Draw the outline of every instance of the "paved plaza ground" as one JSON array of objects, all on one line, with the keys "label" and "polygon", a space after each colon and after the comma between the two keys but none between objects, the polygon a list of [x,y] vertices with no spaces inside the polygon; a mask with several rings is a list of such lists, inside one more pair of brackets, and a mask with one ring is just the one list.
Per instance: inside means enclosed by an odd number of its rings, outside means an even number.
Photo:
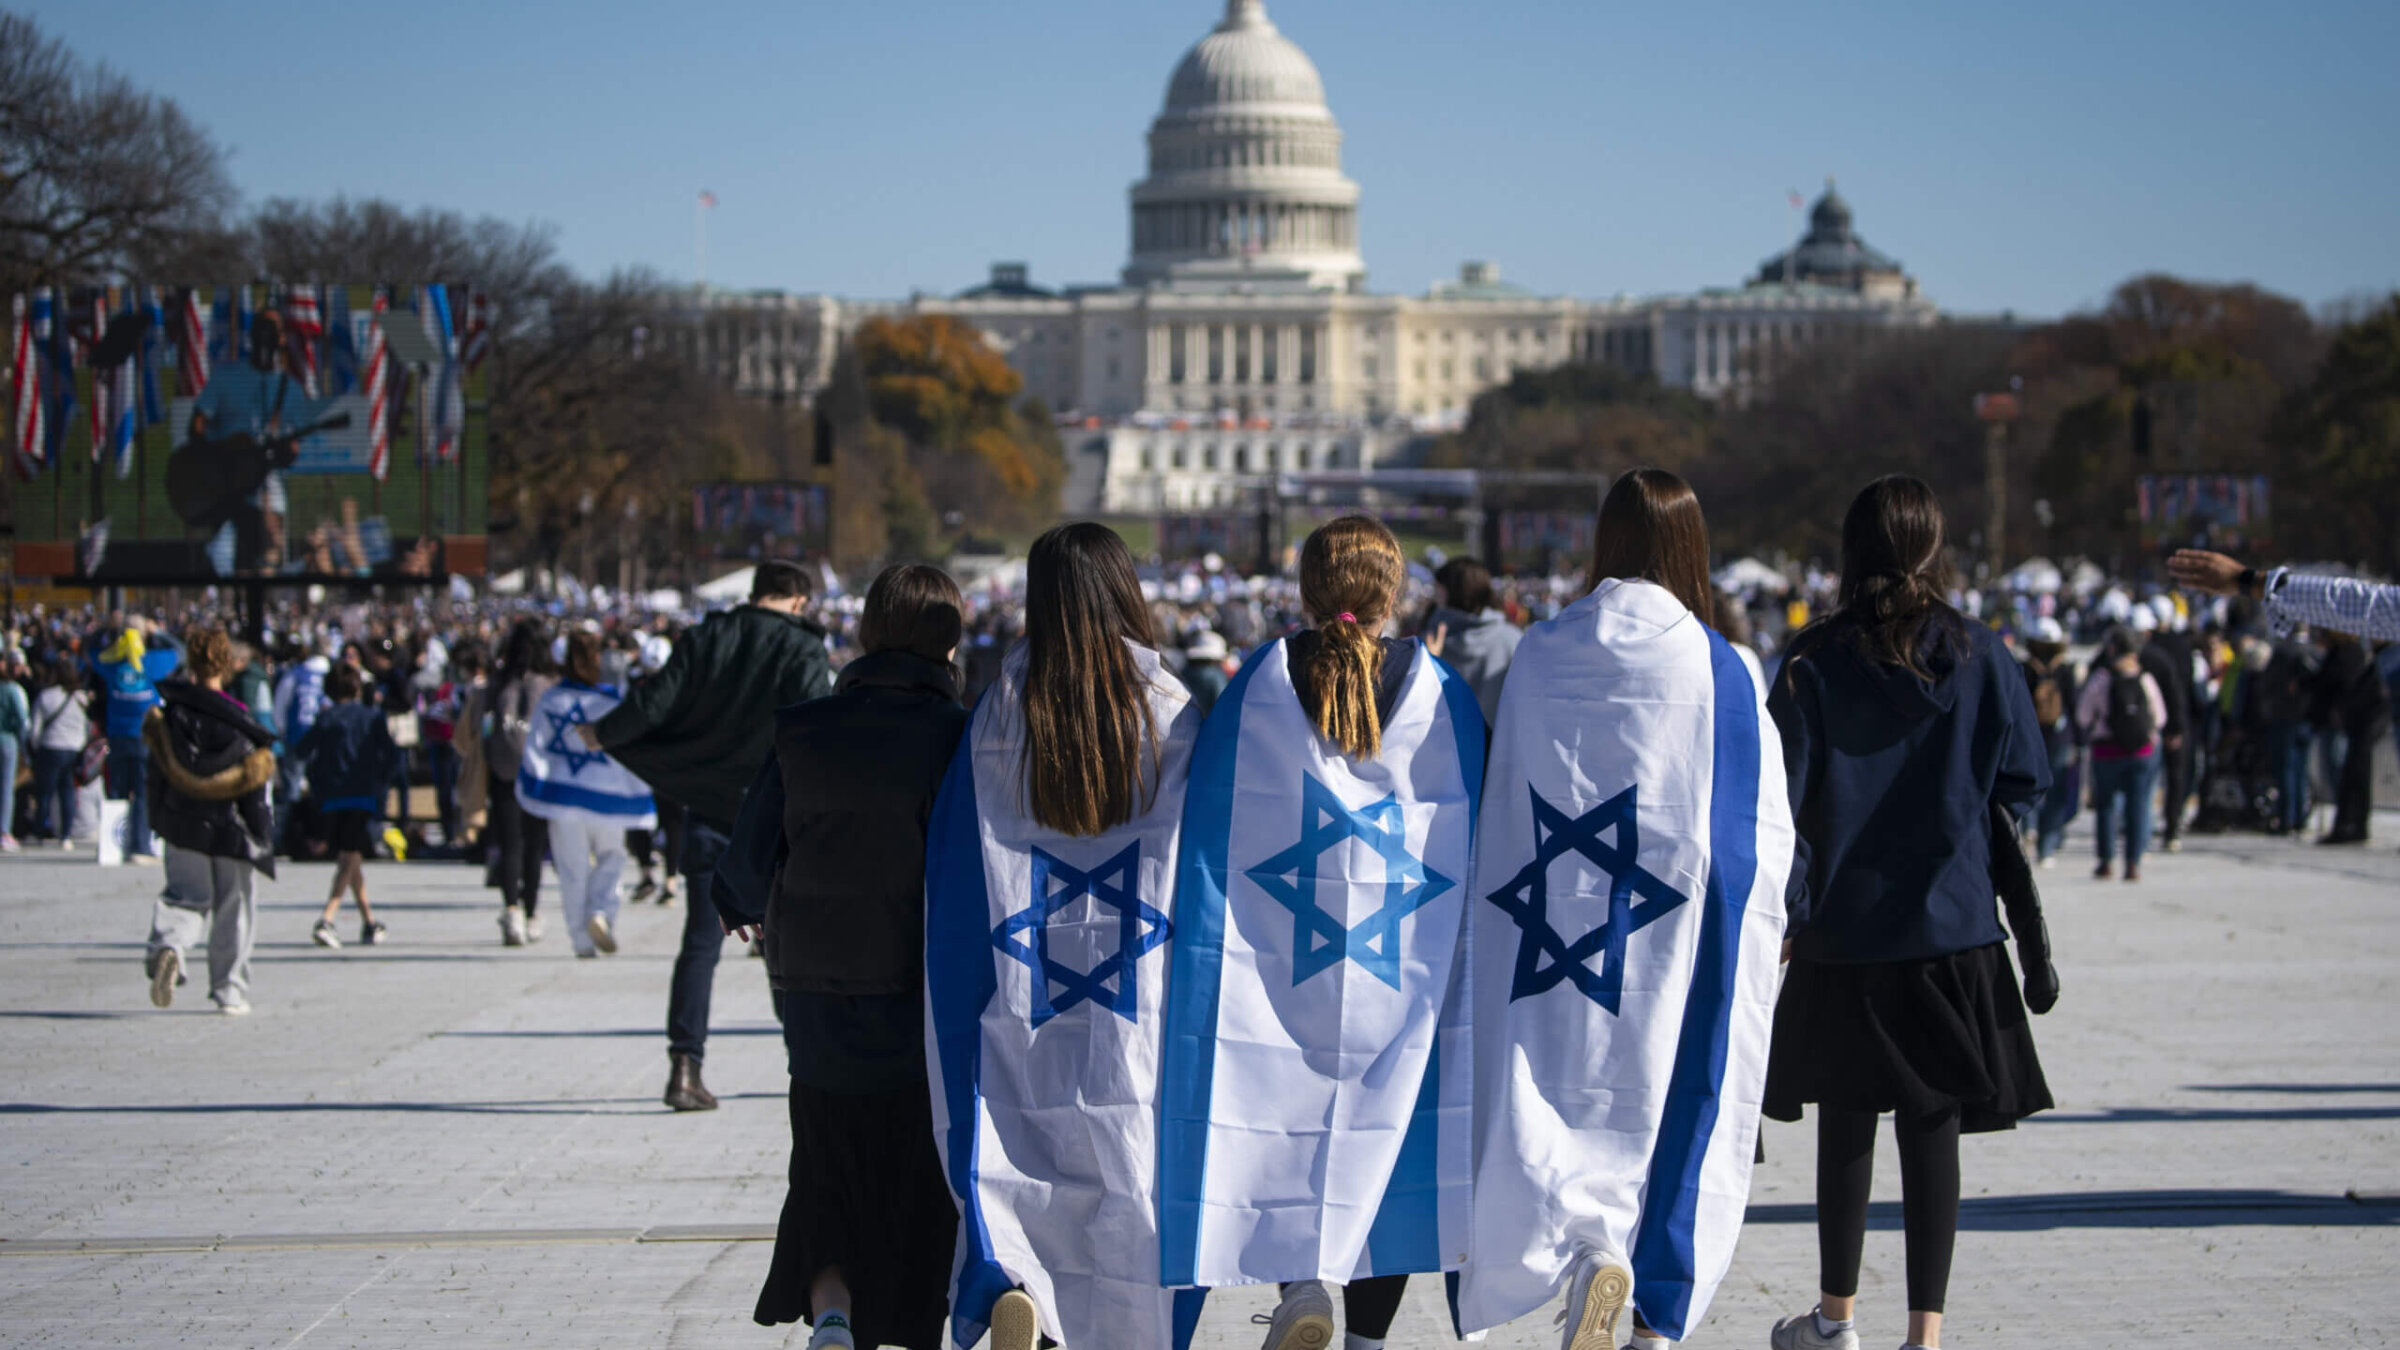
[{"label": "paved plaza ground", "polygon": [[[113,869],[50,852],[0,861],[0,1343],[11,1346],[763,1346],[805,1344],[805,1334],[749,1322],[781,1199],[787,1146],[781,1054],[759,965],[727,949],[707,1073],[724,1109],[681,1117],[662,1108],[664,992],[681,911],[629,906],[620,956],[576,962],[559,932],[530,950],[503,950],[478,873],[457,864],[378,865],[369,874],[391,945],[327,952],[307,940],[327,869],[297,865],[264,889],[251,1018],[216,1017],[197,978],[168,1012],[149,1007],[139,957],[156,870]],[[2066,987],[2059,1010],[2035,1025],[2060,1110],[2013,1133],[1967,1141],[1965,1214],[1947,1338],[1952,1346],[2387,1345],[2400,1338],[2400,819],[2385,814],[2374,847],[2337,850],[2252,838],[2202,841],[2152,862],[2142,886],[2091,881],[2082,847],[2044,879]],[[1762,1346],[1772,1317],[1810,1304],[1815,1282],[1808,1126],[1771,1125],[1736,1268],[1692,1345]],[[1895,1204],[1884,1203],[1870,1238],[1861,1307],[1870,1348],[1902,1339],[1902,1261]],[[1211,1302],[1200,1343],[1248,1349],[1267,1293],[1238,1289]],[[1445,1345],[1436,1281],[1418,1281],[1393,1346]],[[1492,1334],[1495,1350],[1556,1345],[1545,1314]],[[1898,1197],[1887,1131],[1878,1198]]]}]

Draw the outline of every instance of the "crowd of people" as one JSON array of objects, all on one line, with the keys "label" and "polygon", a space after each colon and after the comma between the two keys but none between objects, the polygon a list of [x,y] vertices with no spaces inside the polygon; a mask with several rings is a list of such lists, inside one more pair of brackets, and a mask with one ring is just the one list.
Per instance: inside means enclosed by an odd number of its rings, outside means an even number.
[{"label": "crowd of people", "polygon": [[1144,569],[1105,526],[1065,525],[1036,541],[1020,579],[965,588],[927,565],[890,568],[861,596],[820,596],[820,572],[762,563],[746,603],[693,621],[449,600],[274,611],[265,647],[236,642],[207,612],[21,615],[0,663],[0,850],[88,833],[93,796],[121,801],[127,856],[165,865],[144,962],[153,1002],[167,1007],[204,942],[210,998],[228,1015],[247,1012],[256,878],[290,857],[334,862],[314,941],[337,948],[345,896],[367,945],[390,939],[367,894],[370,857],[452,858],[485,869],[504,946],[538,943],[545,863],[577,958],[615,953],[622,897],[686,906],[666,1011],[669,1107],[713,1109],[703,1077],[713,979],[728,935],[763,955],[791,1069],[792,1182],[757,1320],[811,1322],[817,1347],[959,1343],[1169,1346],[1187,1335],[1206,1287],[1277,1281],[1266,1350],[1329,1350],[1339,1316],[1346,1350],[1379,1350],[1410,1275],[1456,1272],[1462,1334],[1562,1301],[1567,1350],[1664,1345],[1698,1322],[1729,1263],[1760,1119],[1818,1114],[1819,1301],[1772,1329],[1781,1348],[1851,1347],[1877,1119],[1891,1113],[1903,1166],[1909,1346],[1938,1346],[1959,1200],[1959,1134],[2003,1129],[2050,1104],[2026,1018],[2059,996],[2033,882],[2087,798],[2096,814],[2096,875],[2138,881],[2153,830],[2304,829],[2314,776],[2336,784],[2329,846],[2367,839],[2373,747],[2390,732],[2389,671],[2368,644],[2400,637],[2394,588],[2178,554],[2172,590],[1960,588],[1931,491],[1911,478],[1878,479],[1850,508],[1836,573],[1712,579],[1701,504],[1673,474],[1640,470],[1609,492],[1588,578],[1500,578],[1472,557],[1413,567],[1381,523],[1352,515],[1317,528],[1285,578]]}]

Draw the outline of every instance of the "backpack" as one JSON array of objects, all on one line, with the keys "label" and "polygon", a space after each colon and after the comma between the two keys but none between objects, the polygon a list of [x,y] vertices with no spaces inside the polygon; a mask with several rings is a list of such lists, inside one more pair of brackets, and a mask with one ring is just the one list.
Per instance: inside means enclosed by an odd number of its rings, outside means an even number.
[{"label": "backpack", "polygon": [[2058,671],[2034,672],[2031,677],[2033,705],[2040,725],[2046,730],[2060,727],[2067,714],[2065,697],[2059,686]]},{"label": "backpack", "polygon": [[2155,738],[2157,727],[2142,676],[2127,677],[2112,669],[2107,700],[2106,724],[2109,740],[2122,749],[2137,752],[2150,746]]}]

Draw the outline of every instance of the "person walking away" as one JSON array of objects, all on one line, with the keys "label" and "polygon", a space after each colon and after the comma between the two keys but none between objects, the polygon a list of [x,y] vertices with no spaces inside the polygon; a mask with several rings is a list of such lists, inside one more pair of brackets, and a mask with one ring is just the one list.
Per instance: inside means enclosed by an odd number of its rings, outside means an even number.
[{"label": "person walking away", "polygon": [[1228,670],[1230,654],[1225,638],[1213,629],[1204,629],[1192,637],[1184,649],[1186,663],[1180,679],[1201,715],[1205,716],[1230,683],[1231,674]]},{"label": "person walking away", "polygon": [[2164,852],[2180,852],[2181,825],[2190,799],[2191,728],[2194,687],[2190,638],[2173,630],[2178,615],[2169,596],[2157,596],[2149,606],[2136,611],[2134,628],[2142,639],[2141,666],[2156,682],[2165,702],[2165,718],[2160,728],[2157,758],[2161,798],[2160,839]]},{"label": "person walking away", "polygon": [[71,849],[77,821],[77,786],[74,774],[91,733],[80,671],[71,657],[61,656],[50,665],[46,686],[34,699],[29,737],[33,756],[36,829],[40,836]]},{"label": "person walking away", "polygon": [[145,621],[138,620],[126,627],[93,664],[105,690],[104,725],[108,742],[104,789],[108,798],[127,801],[126,856],[133,861],[155,863],[145,787],[147,750],[142,727],[148,711],[158,703],[157,683],[177,670],[183,658],[168,635],[154,631],[155,645],[144,636]]},{"label": "person walking away", "polygon": [[163,893],[154,903],[144,963],[153,1005],[168,1008],[183,977],[187,953],[207,930],[209,993],[223,1015],[246,1015],[255,921],[255,875],[276,875],[268,787],[275,777],[274,737],[224,687],[234,670],[231,640],[220,627],[192,634],[189,678],[158,686],[159,703],[143,716],[142,737],[149,743],[144,790],[166,850]]},{"label": "person walking away", "polygon": [[1495,725],[1501,693],[1522,633],[1495,605],[1490,570],[1480,561],[1470,557],[1449,558],[1435,574],[1436,604],[1422,627],[1428,650],[1456,670],[1473,688],[1488,726]]},{"label": "person walking away", "polygon": [[2278,835],[2297,834],[2305,828],[2311,806],[2310,754],[2313,742],[2311,719],[2320,660],[2314,646],[2289,638],[2276,639],[2256,689],[2255,706],[2264,725],[2271,779],[2274,783],[2279,814],[2269,833]]},{"label": "person walking away", "polygon": [[616,953],[619,888],[627,860],[625,831],[653,827],[657,810],[647,786],[606,754],[590,749],[573,731],[598,721],[618,705],[616,690],[602,681],[600,638],[596,634],[577,630],[565,639],[564,678],[544,692],[537,706],[533,732],[526,739],[515,789],[521,810],[547,822],[550,855],[559,875],[562,914],[577,957]]},{"label": "person walking away", "polygon": [[278,847],[289,854],[294,846],[288,837],[293,804],[305,790],[305,762],[293,750],[312,725],[325,702],[324,683],[332,667],[330,655],[296,640],[286,646],[286,665],[274,683],[272,724],[279,737],[280,775],[275,792]]},{"label": "person walking away", "polygon": [[463,701],[480,669],[480,657],[471,649],[463,649],[451,655],[424,701],[421,725],[444,844],[449,849],[459,849],[463,842],[463,819],[459,799],[461,766],[457,735]]},{"label": "person walking away", "polygon": [[2313,638],[2325,657],[2317,679],[2317,700],[2324,728],[2344,738],[2345,746],[2336,782],[2336,812],[2330,831],[2317,842],[2331,846],[2366,843],[2372,811],[2373,762],[2377,746],[2390,728],[2391,712],[2389,696],[2376,662],[2358,638],[2335,630],[2318,630]]},{"label": "person walking away", "polygon": [[497,836],[498,872],[503,907],[499,922],[504,946],[515,947],[540,940],[537,908],[542,862],[548,841],[546,820],[523,810],[516,789],[527,738],[533,734],[538,704],[555,680],[549,640],[538,620],[524,617],[511,628],[480,706],[479,731],[485,765],[491,830]]},{"label": "person walking away", "polygon": [[311,934],[314,943],[331,949],[342,946],[335,925],[345,890],[351,892],[361,916],[360,944],[377,945],[387,937],[386,925],[376,920],[366,892],[363,862],[371,850],[382,793],[399,753],[380,708],[364,702],[365,684],[357,668],[345,662],[329,672],[324,686],[328,701],[295,749],[305,763],[309,790],[323,815],[336,863],[329,894]]},{"label": "person walking away", "polygon": [[1808,1103],[1818,1106],[1817,1211],[1821,1294],[1816,1308],[1781,1320],[1770,1332],[1775,1350],[1857,1350],[1854,1324],[1879,1114],[1892,1112],[1901,1165],[1909,1346],[1938,1347],[1958,1220],[1960,1134],[1999,1130],[2051,1105],[1997,913],[1990,805],[2019,814],[2049,787],[2047,758],[2024,678],[1993,633],[1944,603],[1952,588],[1939,503],[1922,481],[1898,475],[1869,484],[1843,520],[1839,587],[1833,611],[1797,636],[1769,699],[1782,744],[1798,841],[1787,905],[1791,957],[1776,1010],[1763,1110],[1771,1119],[1796,1121]]},{"label": "person walking away", "polygon": [[1618,478],[1598,514],[1592,593],[1526,633],[1500,697],[1467,922],[1477,1074],[1473,1259],[1461,1273],[1457,1304],[1461,1330],[1496,1328],[1563,1295],[1566,1350],[1619,1350],[1614,1325],[1630,1294],[1640,1350],[1681,1339],[1701,1322],[1731,1262],[1750,1188],[1794,839],[1781,756],[1756,659],[1715,632],[1706,525],[1693,490],[1677,475],[1645,467]]},{"label": "person walking away", "polygon": [[[927,867],[925,961],[932,1023],[934,1132],[967,1235],[949,1297],[954,1342],[971,1345],[989,1327],[993,1350],[1033,1350],[1037,1338],[1127,1350],[1173,1350],[1178,1295],[1159,1286],[1156,1125],[1167,941],[1174,925],[1174,868],[1200,702],[1163,665],[1131,552],[1105,525],[1078,522],[1046,532],[1027,553],[1024,640],[1007,652],[935,804]],[[1091,985],[1058,981],[1058,971],[1094,972]],[[1060,1119],[1081,1119],[1086,1128],[1062,1133]]]},{"label": "person walking away", "polygon": [[2039,866],[2052,867],[2079,802],[2082,740],[2076,716],[2078,690],[2074,665],[2067,653],[2066,633],[2055,618],[2041,617],[2030,626],[2023,668],[2050,768],[2052,784],[2037,813],[2037,856]]},{"label": "person walking away", "polygon": [[688,812],[681,869],[690,884],[682,943],[674,967],[666,1018],[670,1072],[665,1099],[676,1110],[713,1110],[715,1103],[702,1078],[713,984],[726,934],[710,905],[702,903],[746,789],[770,754],[777,709],[826,695],[834,688],[823,628],[805,615],[814,586],[805,568],[773,559],[756,566],[749,603],[711,616],[684,633],[662,670],[632,688],[618,708],[581,733],[589,745],[606,751],[664,797],[681,804]]},{"label": "person walking away", "polygon": [[459,680],[456,722],[450,743],[456,755],[456,808],[461,830],[460,845],[473,847],[468,860],[484,862],[496,881],[496,869],[488,860],[491,844],[489,774],[483,753],[482,734],[488,689],[488,663],[481,645],[463,645],[453,659]]},{"label": "person walking away", "polygon": [[2114,874],[2115,845],[2120,817],[2124,825],[2125,881],[2138,882],[2140,863],[2149,843],[2151,798],[2158,777],[2169,704],[2156,677],[2140,661],[2141,640],[2124,625],[2109,631],[2091,677],[2086,681],[2077,705],[2078,731],[2091,746],[2098,862],[2093,875],[2106,880]]},{"label": "person walking away", "polygon": [[958,1218],[937,1155],[925,1057],[927,831],[939,788],[967,724],[955,665],[965,604],[951,578],[929,566],[888,568],[869,589],[858,631],[863,654],[847,665],[832,696],[787,704],[773,717],[772,752],[739,812],[741,831],[719,850],[729,866],[761,853],[782,859],[766,881],[755,866],[747,874],[766,891],[733,914],[704,902],[710,879],[694,877],[689,906],[745,940],[760,938],[761,900],[768,973],[785,1021],[792,1148],[789,1190],[754,1319],[765,1326],[808,1320],[813,1349],[890,1346],[932,1350],[943,1345],[944,1288],[958,1244]]},{"label": "person walking away", "polygon": [[1327,1281],[1342,1282],[1350,1347],[1381,1346],[1411,1273],[1455,1269],[1467,1245],[1470,1058],[1454,987],[1486,734],[1472,688],[1417,641],[1381,639],[1405,577],[1404,557],[1389,530],[1369,517],[1344,516],[1314,531],[1301,548],[1299,600],[1311,627],[1260,648],[1209,716],[1196,743],[1183,823],[1161,1081],[1159,1203],[1164,1284],[1194,1288],[1275,1279],[1287,1284],[1265,1332],[1268,1350],[1328,1346],[1335,1320]]},{"label": "person walking away", "polygon": [[29,700],[20,678],[23,674],[23,665],[12,656],[0,668],[0,852],[11,853],[19,851],[20,845],[15,833],[18,767],[31,726],[31,709]]}]

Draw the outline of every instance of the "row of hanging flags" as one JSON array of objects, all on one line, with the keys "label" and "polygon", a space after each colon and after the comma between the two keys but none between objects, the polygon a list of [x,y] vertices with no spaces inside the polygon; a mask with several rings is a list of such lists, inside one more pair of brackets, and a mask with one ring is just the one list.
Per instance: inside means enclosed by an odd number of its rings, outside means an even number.
[{"label": "row of hanging flags", "polygon": [[465,383],[488,356],[492,346],[491,305],[484,293],[469,290],[463,317],[452,302],[458,286],[373,287],[370,323],[354,324],[350,286],[297,285],[261,288],[254,306],[253,287],[169,288],[131,285],[75,289],[40,288],[15,298],[10,385],[15,464],[27,480],[61,460],[78,407],[78,370],[87,372],[89,448],[93,465],[111,461],[118,479],[131,476],[139,435],[168,418],[163,380],[171,375],[175,397],[198,398],[217,367],[251,360],[251,325],[259,307],[275,308],[285,320],[281,368],[312,400],[358,392],[368,406],[363,421],[370,439],[369,471],[378,482],[388,478],[391,439],[408,403],[411,372],[392,358],[384,325],[412,319],[422,327],[439,360],[426,374],[433,382],[429,434],[420,444],[420,462],[454,463],[464,433]]}]

